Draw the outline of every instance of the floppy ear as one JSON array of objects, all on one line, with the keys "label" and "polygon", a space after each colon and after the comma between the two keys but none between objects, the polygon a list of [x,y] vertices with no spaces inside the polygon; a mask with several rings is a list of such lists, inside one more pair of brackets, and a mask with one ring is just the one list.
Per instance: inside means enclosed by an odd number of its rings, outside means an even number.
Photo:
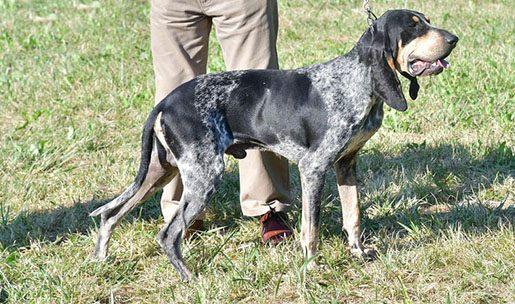
[{"label": "floppy ear", "polygon": [[387,104],[394,109],[400,111],[405,111],[407,108],[407,102],[401,88],[401,84],[396,74],[393,59],[390,55],[385,52],[375,51],[373,56],[375,56],[372,66],[372,85],[373,95]]},{"label": "floppy ear", "polygon": [[362,36],[359,41],[365,56],[366,60],[371,67],[372,85],[372,91],[373,95],[393,108],[400,111],[405,111],[407,108],[407,102],[402,91],[400,82],[397,76],[393,59],[395,50],[391,49],[396,47],[394,43],[390,41],[387,35],[387,29],[384,19],[380,18]]}]

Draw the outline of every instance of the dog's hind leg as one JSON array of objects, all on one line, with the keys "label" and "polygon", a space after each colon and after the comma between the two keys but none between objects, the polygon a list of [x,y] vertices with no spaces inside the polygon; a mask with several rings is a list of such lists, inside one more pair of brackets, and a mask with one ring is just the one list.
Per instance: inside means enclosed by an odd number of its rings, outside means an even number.
[{"label": "dog's hind leg", "polygon": [[[141,202],[143,202],[164,186],[178,173],[178,169],[174,165],[159,158],[158,150],[163,148],[154,140],[148,170],[140,186],[132,197],[124,194],[129,192],[129,189],[120,196],[125,195],[124,202],[122,201],[115,209],[108,209],[101,213],[101,221],[97,240],[93,254],[95,258],[102,260],[106,258],[108,249],[108,245],[113,229],[125,215],[135,208]],[[134,183],[131,187],[134,187]]]},{"label": "dog's hind leg", "polygon": [[180,244],[186,229],[192,222],[204,209],[209,199],[214,192],[223,175],[224,167],[223,155],[217,155],[209,159],[203,155],[202,160],[194,159],[179,161],[179,166],[184,187],[183,194],[180,201],[179,209],[168,223],[161,230],[158,234],[157,241],[166,253],[171,263],[179,273],[182,280],[186,281],[190,279],[192,275],[184,262],[180,249]]},{"label": "dog's hind leg", "polygon": [[335,169],[342,210],[342,215],[343,229],[347,232],[348,238],[348,243],[352,254],[358,256],[369,259],[375,257],[376,253],[373,249],[367,248],[363,245],[361,240],[360,217],[360,211],[356,179],[356,155],[352,155],[352,156],[340,159],[334,166]]},{"label": "dog's hind leg", "polygon": [[302,213],[301,236],[301,244],[305,260],[306,260],[308,269],[313,269],[316,265],[314,258],[316,256],[319,234],[320,208],[320,203],[324,183],[325,173],[325,168],[313,168],[312,163],[300,161],[299,164],[299,168],[301,175],[302,197]]}]

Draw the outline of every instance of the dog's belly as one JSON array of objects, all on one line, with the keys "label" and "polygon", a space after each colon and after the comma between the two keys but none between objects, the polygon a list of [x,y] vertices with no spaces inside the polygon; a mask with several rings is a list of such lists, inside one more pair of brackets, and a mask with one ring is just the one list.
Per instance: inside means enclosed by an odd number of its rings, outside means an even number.
[{"label": "dog's belly", "polygon": [[274,152],[282,156],[295,163],[298,163],[301,158],[306,155],[309,150],[308,148],[301,145],[297,143],[292,140],[287,139],[283,139],[280,143],[270,146],[269,149]]},{"label": "dog's belly", "polygon": [[242,159],[246,157],[247,152],[246,154],[245,150],[249,149],[253,149],[263,151],[270,151],[280,155],[284,157],[293,162],[298,162],[301,157],[307,153],[308,149],[290,140],[282,140],[280,143],[271,145],[249,141],[245,141],[235,140],[235,142],[226,149],[225,153],[233,156],[238,159]]},{"label": "dog's belly", "polygon": [[[255,139],[253,140],[239,134],[235,134],[235,141],[225,152],[239,159],[246,157],[245,149],[257,149],[267,151],[271,151],[280,155],[297,164],[304,156],[314,154],[318,155],[318,157],[327,157],[328,159],[337,160],[345,156],[357,153],[377,131],[381,125],[383,116],[383,103],[377,103],[371,108],[369,114],[352,126],[347,126],[351,130],[351,135],[339,150],[336,146],[341,143],[335,139],[345,139],[344,131],[341,130],[337,131],[333,129],[336,133],[329,134],[321,146],[307,146],[301,141],[297,141],[293,138],[280,133],[276,134],[278,140],[273,143],[265,143]],[[327,138],[332,138],[330,145]]]}]

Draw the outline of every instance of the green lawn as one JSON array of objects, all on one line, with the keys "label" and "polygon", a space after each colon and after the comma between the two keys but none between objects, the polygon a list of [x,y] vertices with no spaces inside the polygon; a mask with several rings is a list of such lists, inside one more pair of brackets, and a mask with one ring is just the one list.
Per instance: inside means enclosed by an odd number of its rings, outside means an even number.
[{"label": "green lawn", "polygon": [[[133,180],[139,160],[139,140],[142,126],[153,104],[153,78],[149,40],[149,1],[104,1],[96,2],[24,0],[0,0],[0,302],[15,303],[233,303],[410,302],[425,303],[515,303],[515,163],[514,40],[513,1],[370,1],[377,15],[389,8],[408,7],[430,15],[432,23],[455,32],[461,40],[449,60],[453,67],[437,77],[421,79],[420,97],[403,113],[387,110],[382,128],[362,150],[358,170],[365,239],[382,253],[374,262],[363,262],[351,257],[342,240],[340,210],[333,174],[329,174],[323,202],[320,269],[305,275],[298,238],[273,249],[260,246],[258,220],[242,217],[238,201],[238,181],[235,163],[232,159],[224,182],[213,202],[208,217],[209,230],[183,247],[188,264],[198,275],[197,281],[183,284],[154,239],[162,223],[157,196],[132,213],[115,231],[107,263],[98,263],[87,259],[93,248],[98,222],[86,214],[121,192]],[[282,68],[291,68],[329,60],[349,50],[367,26],[359,1],[280,0],[279,58]],[[209,71],[216,72],[225,68],[216,42],[212,43]],[[296,167],[292,167],[295,202],[299,205],[299,182]],[[289,213],[299,232],[299,207]]]}]

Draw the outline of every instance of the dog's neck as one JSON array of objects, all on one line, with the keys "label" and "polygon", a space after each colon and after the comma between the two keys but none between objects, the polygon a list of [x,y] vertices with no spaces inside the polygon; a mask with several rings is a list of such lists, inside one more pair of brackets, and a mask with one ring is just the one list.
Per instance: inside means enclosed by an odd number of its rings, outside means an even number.
[{"label": "dog's neck", "polygon": [[329,103],[345,107],[346,105],[339,102],[351,103],[355,106],[362,106],[365,108],[371,108],[378,100],[372,97],[372,91],[371,66],[363,52],[361,46],[357,45],[347,53],[324,63],[317,64],[304,68],[298,70],[308,75],[312,81],[314,86],[328,99]]},{"label": "dog's neck", "polygon": [[381,123],[383,114],[383,102],[373,96],[372,89],[371,65],[364,61],[360,54],[359,48],[355,47],[346,54],[324,63],[314,65],[300,70],[300,72],[305,73],[310,79],[313,86],[322,97],[330,115],[330,124],[337,130],[362,129],[377,130]]}]

